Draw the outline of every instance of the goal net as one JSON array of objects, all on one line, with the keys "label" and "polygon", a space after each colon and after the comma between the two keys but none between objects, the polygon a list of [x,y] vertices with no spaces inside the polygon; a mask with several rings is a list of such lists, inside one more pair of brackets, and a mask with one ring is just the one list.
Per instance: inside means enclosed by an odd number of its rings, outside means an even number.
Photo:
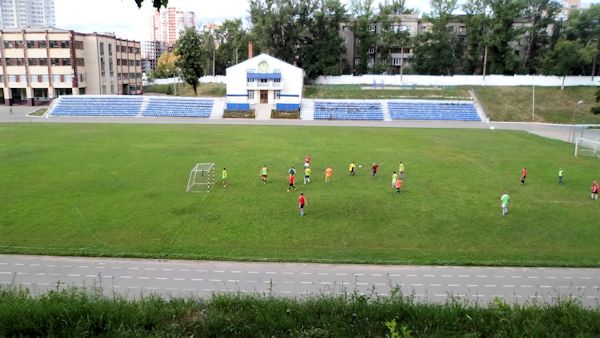
[{"label": "goal net", "polygon": [[205,191],[209,192],[215,183],[215,167],[214,163],[197,163],[192,169],[189,176],[186,192],[200,192]]},{"label": "goal net", "polygon": [[592,156],[600,158],[600,140],[594,140],[583,138],[577,138],[575,143],[575,147],[574,156]]}]

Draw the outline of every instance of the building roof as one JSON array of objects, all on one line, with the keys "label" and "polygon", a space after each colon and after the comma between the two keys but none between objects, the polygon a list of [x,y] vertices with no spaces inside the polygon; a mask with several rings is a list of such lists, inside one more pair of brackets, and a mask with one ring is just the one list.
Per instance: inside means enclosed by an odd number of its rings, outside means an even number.
[{"label": "building roof", "polygon": [[226,71],[232,70],[238,67],[245,69],[249,67],[249,65],[263,61],[271,62],[282,63],[290,67],[292,67],[303,71],[303,69],[294,65],[288,63],[284,61],[264,53],[261,54],[256,56],[252,58],[239,63],[235,65],[231,66],[226,69]]}]

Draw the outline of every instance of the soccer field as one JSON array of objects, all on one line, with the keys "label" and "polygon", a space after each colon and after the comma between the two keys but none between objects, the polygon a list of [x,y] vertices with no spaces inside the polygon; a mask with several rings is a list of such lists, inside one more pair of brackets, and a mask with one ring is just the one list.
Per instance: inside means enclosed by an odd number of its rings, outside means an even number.
[{"label": "soccer field", "polygon": [[[599,159],[573,156],[571,145],[519,132],[491,130],[316,127],[86,124],[1,124],[0,129],[0,252],[20,253],[160,257],[206,259],[353,262],[381,263],[600,266],[600,202],[588,199],[592,181],[599,178]],[[196,162],[215,162],[218,176],[224,166],[230,175],[227,189],[218,184],[211,193],[185,193],[189,172]],[[305,186],[298,175],[298,192],[286,192],[289,165],[301,169],[306,153],[312,156],[313,182]],[[407,165],[404,189],[399,195],[391,186],[391,176],[401,160]],[[499,196],[505,191],[511,196],[511,213],[501,217]],[[296,200],[303,191],[309,202],[304,218],[299,217]],[[258,172],[262,164],[269,166],[269,184],[261,185]],[[346,166],[352,161],[363,165],[356,177],[349,177]],[[331,164],[335,170],[332,182],[324,185],[324,169]],[[371,162],[382,163],[377,178],[371,179],[369,169]],[[520,185],[519,176],[523,165],[528,169],[527,184]],[[565,169],[565,185],[557,185],[558,167]]]}]

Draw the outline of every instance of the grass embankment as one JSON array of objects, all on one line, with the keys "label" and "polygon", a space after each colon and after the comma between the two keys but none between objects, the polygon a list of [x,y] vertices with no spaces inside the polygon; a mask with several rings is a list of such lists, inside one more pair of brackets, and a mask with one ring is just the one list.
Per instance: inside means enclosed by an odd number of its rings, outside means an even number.
[{"label": "grass embankment", "polygon": [[74,290],[52,292],[35,299],[25,291],[5,287],[0,289],[0,336],[58,336],[65,337],[96,336],[177,336],[212,337],[264,337],[283,336],[314,337],[391,336],[395,333],[402,337],[498,336],[507,337],[592,337],[600,335],[600,311],[584,308],[572,301],[563,301],[553,305],[508,305],[499,300],[484,308],[452,300],[442,305],[415,303],[411,298],[398,295],[386,298],[352,295],[337,297],[319,297],[303,299],[281,299],[268,296],[218,295],[207,301],[188,299],[174,299],[164,300],[157,297],[147,297],[132,302],[118,298],[107,298],[97,294]]},{"label": "grass embankment", "polygon": [[48,108],[41,108],[37,110],[27,115],[39,116],[42,116],[47,112]]},{"label": "grass embankment", "polygon": [[312,99],[453,99],[451,100],[470,98],[467,88],[455,87],[436,88],[406,87],[401,88],[397,87],[389,87],[386,89],[372,89],[368,86],[348,85],[315,85],[313,86],[305,86],[304,91],[304,97]]},{"label": "grass embankment", "polygon": [[[556,87],[535,87],[535,121],[532,117],[533,93],[532,87],[475,87],[473,89],[483,106],[488,117],[494,121],[514,121],[558,123],[570,124],[575,111],[575,124],[600,124],[600,115],[591,114],[590,108],[595,105],[595,87],[565,87],[563,91]],[[581,100],[584,102],[579,105],[575,104]]]},{"label": "grass embankment", "polygon": [[[3,201],[0,210],[0,253],[156,257],[245,260],[436,264],[537,265],[600,266],[600,229],[593,220],[600,218],[599,202],[589,200],[589,189],[593,180],[598,178],[598,159],[573,156],[571,145],[519,132],[482,130],[312,127],[164,125],[40,124],[4,124],[0,126],[0,172]],[[227,166],[230,184],[224,189],[219,181],[211,193],[185,193],[189,172],[196,162],[216,162],[217,175]],[[298,192],[287,193],[287,170],[291,164],[300,169],[307,152],[313,157],[313,182],[304,186],[298,176]],[[391,175],[401,159],[408,169],[404,189],[399,195],[391,187]],[[511,195],[511,215],[502,218],[499,197],[504,190]],[[309,202],[304,219],[298,216],[297,201],[299,192],[305,192]],[[264,186],[259,180],[259,168],[264,163],[270,168],[270,182]],[[348,176],[346,169],[350,160],[363,165],[356,177]],[[323,183],[323,172],[330,164],[336,172],[331,183]],[[371,162],[382,163],[377,179],[372,179],[369,171]],[[520,186],[519,177],[523,165],[529,169],[528,183]],[[565,169],[566,184],[559,186],[556,179],[559,166]]]},{"label": "grass embankment", "polygon": [[186,96],[209,97],[224,97],[226,94],[226,87],[224,84],[212,83],[202,83],[198,85],[197,89],[197,93],[195,96],[193,89],[189,84],[185,83],[181,83],[176,85],[176,89],[174,89],[174,85],[172,84],[157,85],[147,86],[143,88],[144,93],[148,94],[159,93],[157,94],[173,95],[176,90],[177,96]]}]

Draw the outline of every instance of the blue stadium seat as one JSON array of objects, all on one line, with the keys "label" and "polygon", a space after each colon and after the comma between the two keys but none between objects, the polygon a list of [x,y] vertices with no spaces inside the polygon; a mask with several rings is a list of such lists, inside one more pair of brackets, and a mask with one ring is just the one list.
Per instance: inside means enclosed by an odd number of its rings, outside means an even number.
[{"label": "blue stadium seat", "polygon": [[433,101],[429,102],[417,101],[413,102],[405,101],[388,101],[388,105],[390,116],[392,120],[444,120],[467,121],[481,121],[473,102],[445,102]]},{"label": "blue stadium seat", "polygon": [[196,117],[209,118],[212,111],[214,101],[210,99],[182,98],[150,97],[145,110],[142,114],[143,116],[166,117]]},{"label": "blue stadium seat", "polygon": [[337,120],[383,120],[384,117],[381,103],[377,102],[342,101],[314,101],[314,119]]},{"label": "blue stadium seat", "polygon": [[144,98],[140,96],[73,96],[61,96],[59,101],[55,105],[52,111],[52,116],[135,116],[139,113]]}]

